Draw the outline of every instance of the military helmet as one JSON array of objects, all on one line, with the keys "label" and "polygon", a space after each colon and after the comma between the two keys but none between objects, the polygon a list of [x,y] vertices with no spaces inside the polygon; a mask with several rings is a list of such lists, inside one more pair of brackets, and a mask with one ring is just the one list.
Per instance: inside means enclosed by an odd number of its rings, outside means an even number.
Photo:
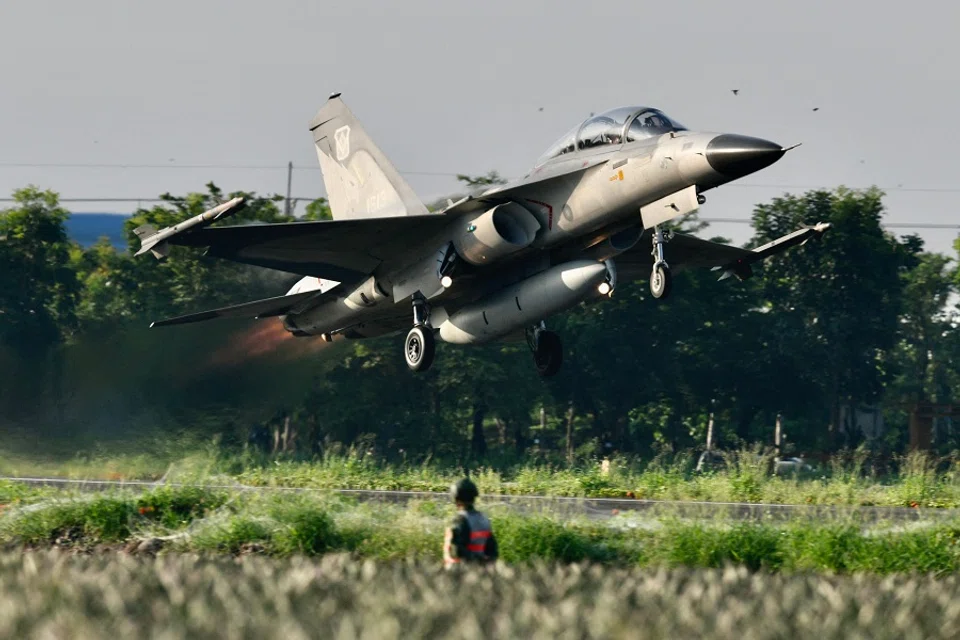
[{"label": "military helmet", "polygon": [[475,484],[468,478],[464,478],[451,485],[451,495],[454,501],[466,504],[472,504],[478,496],[479,492]]}]

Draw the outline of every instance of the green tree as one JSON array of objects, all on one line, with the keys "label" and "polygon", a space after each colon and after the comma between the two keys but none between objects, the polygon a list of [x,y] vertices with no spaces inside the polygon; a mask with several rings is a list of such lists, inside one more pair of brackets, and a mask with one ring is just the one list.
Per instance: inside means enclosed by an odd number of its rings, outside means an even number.
[{"label": "green tree", "polygon": [[64,224],[70,213],[60,207],[57,194],[31,186],[14,192],[14,207],[0,211],[0,353],[0,359],[8,361],[0,391],[0,410],[8,420],[23,416],[47,404],[47,398],[58,410],[58,416],[62,421],[63,344],[74,335],[77,326],[76,312],[79,284],[70,263],[70,247]]},{"label": "green tree", "polygon": [[[172,246],[169,258],[159,263],[144,257],[123,265],[132,271],[130,279],[123,279],[137,289],[125,292],[134,317],[153,317],[196,310],[208,305],[230,304],[267,295],[276,295],[280,283],[289,281],[292,277],[267,270],[222,260],[203,257],[196,249]],[[168,193],[161,196],[167,204],[139,210],[124,224],[130,251],[135,252],[140,244],[133,231],[140,225],[151,224],[158,229],[173,225],[213,207],[219,203],[238,196],[245,198],[245,207],[229,219],[232,224],[257,224],[293,221],[292,217],[283,215],[278,204],[284,199],[278,195],[263,197],[249,192],[234,192],[226,195],[212,183],[208,183],[206,193],[191,193],[183,197],[174,197]]]},{"label": "green tree", "polygon": [[[882,193],[876,189],[857,191],[840,188],[835,191],[811,191],[801,196],[787,195],[756,207],[753,216],[755,231],[754,244],[764,243],[804,225],[828,221],[832,226],[820,245],[788,252],[762,266],[761,289],[765,307],[769,310],[771,338],[777,342],[776,352],[788,363],[789,369],[803,376],[813,376],[821,394],[807,399],[812,407],[825,407],[826,434],[814,425],[825,423],[815,415],[809,416],[808,428],[835,441],[838,431],[841,405],[878,402],[888,378],[883,359],[896,342],[898,321],[902,307],[901,273],[906,256],[900,243],[880,226],[883,213]],[[783,379],[780,388],[789,389]]]},{"label": "green tree", "polygon": [[932,393],[936,395],[936,390],[932,389],[934,365],[940,366],[938,355],[941,351],[946,337],[954,330],[950,316],[946,313],[947,299],[954,290],[955,270],[951,267],[952,259],[941,254],[924,253],[911,256],[913,264],[903,274],[904,285],[903,289],[904,305],[899,330],[907,357],[906,370],[909,381],[908,387],[911,400],[922,401],[929,399]]},{"label": "green tree", "polygon": [[325,198],[319,198],[307,204],[303,220],[308,221],[333,220],[331,209],[328,202]]},{"label": "green tree", "polygon": [[119,253],[107,238],[103,238],[87,249],[75,246],[71,254],[72,261],[81,289],[77,307],[77,317],[81,332],[87,336],[102,329],[111,330],[119,324],[136,319],[139,307],[138,296],[149,295],[139,277],[139,272],[130,253]]},{"label": "green tree", "polygon": [[41,352],[67,339],[76,328],[75,309],[79,286],[70,262],[70,246],[64,225],[70,213],[60,206],[57,194],[31,186],[14,192],[14,206],[0,211],[0,325],[0,344],[15,351],[28,353]]},{"label": "green tree", "polygon": [[482,176],[471,176],[463,174],[457,174],[456,178],[460,182],[464,183],[469,189],[480,189],[492,186],[506,184],[507,180],[501,176],[496,170],[493,170]]}]

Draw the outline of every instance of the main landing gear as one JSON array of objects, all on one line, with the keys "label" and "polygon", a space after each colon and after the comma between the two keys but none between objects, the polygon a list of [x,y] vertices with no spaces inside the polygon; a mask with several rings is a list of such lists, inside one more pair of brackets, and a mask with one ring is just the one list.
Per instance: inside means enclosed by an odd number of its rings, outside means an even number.
[{"label": "main landing gear", "polygon": [[543,322],[527,330],[527,342],[531,349],[538,374],[542,377],[550,377],[559,372],[563,359],[563,349],[561,340],[557,334],[546,329],[545,324]]},{"label": "main landing gear", "polygon": [[[404,358],[409,369],[415,372],[424,372],[430,368],[434,360],[436,348],[436,339],[429,321],[429,306],[425,298],[419,294],[413,296],[413,307],[414,325],[407,334],[404,344]],[[538,374],[542,377],[551,377],[558,373],[562,365],[563,357],[563,347],[559,335],[546,329],[544,322],[540,323],[526,330],[527,341],[531,350]]]},{"label": "main landing gear", "polygon": [[408,368],[416,372],[427,371],[433,363],[436,347],[436,342],[433,330],[429,323],[429,306],[423,296],[418,293],[413,296],[413,306],[414,326],[407,334],[404,345],[404,356]]},{"label": "main landing gear", "polygon": [[668,297],[672,286],[672,274],[664,256],[664,246],[670,239],[669,231],[665,233],[659,226],[655,226],[652,241],[653,247],[651,252],[654,260],[650,278],[650,291],[654,298],[663,300]]}]

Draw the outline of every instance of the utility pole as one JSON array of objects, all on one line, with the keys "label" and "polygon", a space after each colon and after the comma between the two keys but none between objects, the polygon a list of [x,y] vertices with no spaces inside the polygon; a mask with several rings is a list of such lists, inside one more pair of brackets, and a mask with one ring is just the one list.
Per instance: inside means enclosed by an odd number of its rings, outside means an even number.
[{"label": "utility pole", "polygon": [[712,451],[713,441],[714,419],[714,411],[713,407],[715,400],[711,399],[711,410],[709,416],[707,428],[706,449],[708,452]]},{"label": "utility pole", "polygon": [[293,163],[289,160],[287,170],[287,183],[284,213],[287,217],[292,215],[292,203],[291,199],[292,179]]},{"label": "utility pole", "polygon": [[706,449],[699,457],[696,468],[696,472],[699,473],[714,466],[719,456],[713,453],[713,440],[715,409],[715,397],[710,400],[710,411],[708,420],[706,440]]},{"label": "utility pole", "polygon": [[776,453],[777,457],[781,456],[782,424],[782,414],[778,412],[776,416],[775,429],[775,436],[774,441]]}]

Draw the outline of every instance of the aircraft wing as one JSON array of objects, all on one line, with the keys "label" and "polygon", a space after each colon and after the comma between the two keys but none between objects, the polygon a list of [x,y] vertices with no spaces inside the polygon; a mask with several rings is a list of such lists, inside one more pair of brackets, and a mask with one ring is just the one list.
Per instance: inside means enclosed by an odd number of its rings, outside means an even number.
[{"label": "aircraft wing", "polygon": [[604,163],[607,159],[597,159],[572,167],[559,167],[541,175],[532,174],[513,184],[493,187],[481,194],[464,198],[438,213],[421,215],[345,219],[326,221],[241,225],[209,228],[209,222],[233,213],[242,203],[239,198],[168,229],[158,231],[148,226],[137,229],[143,243],[138,255],[152,250],[159,259],[167,254],[166,245],[207,247],[207,256],[303,275],[349,283],[354,283],[371,274],[384,261],[404,266],[405,257],[417,258],[415,248],[431,241],[431,237],[443,231],[455,217],[479,211],[523,195],[544,182],[569,179],[575,181],[589,168]]},{"label": "aircraft wing", "polygon": [[446,228],[452,219],[449,215],[429,215],[247,225],[191,229],[167,239],[170,244],[208,248],[206,255],[214,257],[291,273],[350,283],[357,281],[373,272],[381,262],[401,260],[415,248]]},{"label": "aircraft wing", "polygon": [[323,297],[334,295],[329,293],[325,294],[316,290],[295,294],[263,299],[216,309],[181,316],[162,320],[151,323],[150,327],[192,323],[217,318],[262,318],[283,315],[306,303],[314,304],[321,301]]},{"label": "aircraft wing", "polygon": [[[723,270],[720,280],[733,276],[744,279],[752,274],[750,265],[794,246],[803,244],[812,238],[818,238],[830,227],[829,223],[819,223],[811,227],[802,228],[755,249],[747,249],[713,242],[689,235],[675,233],[665,247],[667,263],[675,270],[702,267]],[[645,234],[632,249],[613,258],[617,268],[618,276],[626,280],[646,279],[654,262],[650,252],[649,235]]]},{"label": "aircraft wing", "polygon": [[541,174],[539,170],[509,184],[494,186],[477,195],[465,197],[458,201],[452,203],[441,212],[445,215],[459,215],[485,210],[495,205],[512,200],[516,200],[522,204],[524,196],[535,190],[540,186],[548,182],[559,183],[566,180],[575,185],[582,175],[591,168],[609,162],[609,155],[589,159],[577,164],[569,164],[545,168]]}]

